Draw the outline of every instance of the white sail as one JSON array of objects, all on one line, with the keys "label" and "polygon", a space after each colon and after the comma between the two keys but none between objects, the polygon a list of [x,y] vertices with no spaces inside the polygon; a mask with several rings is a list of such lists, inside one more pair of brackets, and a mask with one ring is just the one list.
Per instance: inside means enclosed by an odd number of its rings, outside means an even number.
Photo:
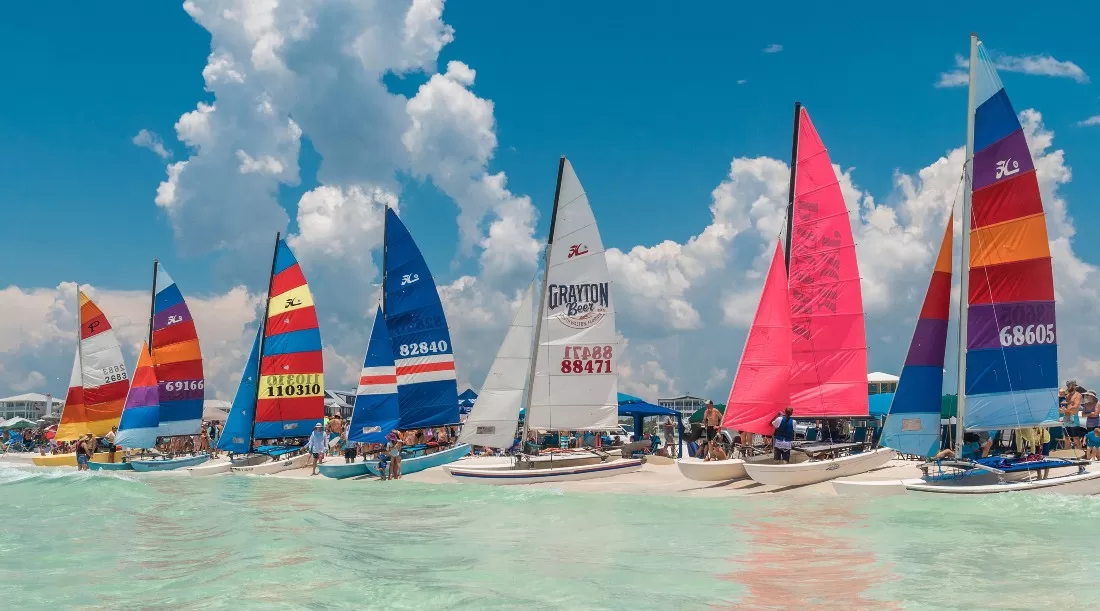
[{"label": "white sail", "polygon": [[513,446],[520,411],[525,397],[526,384],[531,364],[534,323],[534,283],[525,292],[516,315],[492,364],[473,409],[464,425],[459,441],[470,444],[505,449]]},{"label": "white sail", "polygon": [[540,322],[534,379],[527,414],[529,428],[545,430],[607,430],[617,426],[617,366],[622,347],[615,329],[615,313],[611,293],[611,283],[603,245],[588,199],[570,163],[563,158],[548,256],[545,284],[539,311],[543,317]]}]

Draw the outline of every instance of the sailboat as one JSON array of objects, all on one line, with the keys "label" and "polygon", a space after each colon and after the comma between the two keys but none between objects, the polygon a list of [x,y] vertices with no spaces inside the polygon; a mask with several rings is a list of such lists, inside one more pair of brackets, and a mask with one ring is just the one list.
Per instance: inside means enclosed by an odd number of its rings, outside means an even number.
[{"label": "sailboat", "polygon": [[[128,392],[130,381],[123,359],[120,345],[109,321],[97,305],[78,289],[79,313],[79,337],[67,396],[54,441],[73,441],[86,434],[102,437],[118,424]],[[75,453],[34,457],[33,464],[40,466],[76,466]],[[95,453],[93,460],[104,461],[108,459],[109,453]],[[116,460],[122,455],[116,453]]]},{"label": "sailboat", "polygon": [[[140,408],[142,415],[140,421],[141,433],[123,435],[125,429],[120,425],[121,442],[116,438],[116,445],[131,449],[153,449],[158,441],[180,437],[191,437],[199,433],[205,393],[205,383],[201,351],[193,318],[179,288],[158,261],[154,259],[148,342],[143,349],[147,348],[151,367],[150,378],[143,377],[143,381],[151,381],[156,387],[155,400],[137,394],[135,406],[130,406],[131,398],[127,399],[127,410]],[[201,452],[191,455],[175,456],[165,455],[130,459],[129,463],[135,471],[162,471],[195,466],[208,460],[208,453]],[[124,409],[122,426],[129,420]],[[136,392],[131,388],[131,397]],[[155,430],[148,429],[154,424]]]},{"label": "sailboat", "polygon": [[[1058,409],[1057,334],[1052,266],[1042,201],[1033,160],[1022,128],[990,56],[975,33],[970,36],[966,176],[969,180],[963,199],[961,256],[968,270],[960,275],[961,294],[959,314],[957,427],[953,459],[926,462],[922,478],[876,482],[834,482],[834,489],[843,494],[892,494],[905,493],[988,494],[1015,491],[1090,495],[1100,493],[1100,471],[1087,470],[1088,462],[1035,456],[974,458],[963,455],[966,432],[1059,426]],[[932,426],[932,404],[938,409],[942,377],[909,366],[915,352],[912,347],[884,433],[884,441],[903,452],[930,458],[940,444],[925,427]],[[942,364],[946,341],[946,321],[927,349],[938,353],[925,357]],[[942,249],[925,307],[937,291],[935,277],[943,267]],[[938,289],[942,294],[935,308],[946,311],[947,289]],[[923,310],[913,342],[916,346],[927,316]],[[921,377],[927,377],[925,396],[921,396]]]},{"label": "sailboat", "polygon": [[[120,448],[137,449],[147,449],[156,447],[159,416],[158,382],[156,378],[148,343],[142,343],[137,362],[126,399],[114,443]],[[134,470],[131,461],[117,462],[101,462],[93,460],[89,462],[89,470]]]},{"label": "sailboat", "polygon": [[[569,161],[563,156],[560,160],[539,305],[531,343],[527,324],[534,302],[524,300],[492,367],[486,384],[490,392],[483,390],[463,432],[463,439],[497,448],[511,448],[523,392],[527,395],[523,439],[529,431],[597,431],[617,429],[618,404],[617,362],[623,346],[615,328],[615,312],[611,295],[611,283],[602,242],[588,198]],[[610,460],[604,455],[594,464],[569,464],[565,466],[518,459],[511,464],[480,467],[444,467],[458,481],[492,484],[520,484],[591,479],[640,470],[643,461],[636,459]]]},{"label": "sailboat", "polygon": [[[390,339],[381,306],[377,310],[358,385],[351,418],[348,424],[348,438],[350,442],[384,444],[389,433],[397,429],[400,419],[400,408],[398,399],[397,376]],[[338,479],[368,475],[368,461],[363,461],[348,463],[327,463],[320,465],[318,470],[323,476]]]},{"label": "sailboat", "polygon": [[[265,312],[228,417],[217,446],[219,450],[244,455],[234,460],[190,469],[190,475],[209,475],[226,471],[255,474],[270,474],[306,466],[310,456],[300,452],[301,447],[290,442],[308,437],[324,417],[324,386],[321,339],[316,311],[308,284],[295,256],[281,235],[276,234]],[[261,441],[272,441],[270,445],[256,445]]]},{"label": "sailboat", "polygon": [[[724,414],[723,428],[771,436],[774,419],[789,405],[795,419],[840,418],[867,418],[869,414],[866,387],[867,353],[859,270],[847,208],[835,173],[825,147],[805,108],[796,102],[786,233],[782,259],[778,245]],[[702,464],[681,458],[680,471],[693,479],[743,475],[765,485],[792,486],[812,484],[881,467],[896,456],[891,449],[860,450],[859,444],[833,444],[814,447],[807,444],[793,449],[790,463],[780,463],[764,456]],[[811,450],[821,450],[824,461],[811,457]],[[837,458],[836,454],[846,450],[854,452]]]}]

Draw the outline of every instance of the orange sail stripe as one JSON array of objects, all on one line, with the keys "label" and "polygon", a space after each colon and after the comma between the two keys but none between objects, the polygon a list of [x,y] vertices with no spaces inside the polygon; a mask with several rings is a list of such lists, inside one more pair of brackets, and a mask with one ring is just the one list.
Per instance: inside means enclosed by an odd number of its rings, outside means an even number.
[{"label": "orange sail stripe", "polygon": [[1040,214],[971,231],[970,267],[973,268],[1036,259],[1049,258],[1050,254],[1044,215]]},{"label": "orange sail stripe", "polygon": [[157,347],[154,351],[154,357],[158,365],[163,364],[192,361],[201,361],[201,353],[199,344],[197,339],[193,339],[188,341]]},{"label": "orange sail stripe", "polygon": [[361,376],[359,383],[361,385],[394,384],[397,384],[397,375],[376,375],[374,376]]}]

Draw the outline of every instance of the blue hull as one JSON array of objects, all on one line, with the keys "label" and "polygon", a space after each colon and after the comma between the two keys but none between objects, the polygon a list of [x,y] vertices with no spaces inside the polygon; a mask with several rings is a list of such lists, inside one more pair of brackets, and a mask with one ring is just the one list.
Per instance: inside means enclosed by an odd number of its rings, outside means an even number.
[{"label": "blue hull", "polygon": [[337,479],[342,479],[367,475],[368,471],[368,462],[356,462],[352,463],[335,463],[327,464],[323,463],[318,466],[319,473],[326,477]]},{"label": "blue hull", "polygon": [[118,471],[125,470],[134,470],[130,462],[121,463],[103,463],[94,461],[90,461],[88,464],[90,470]]},{"label": "blue hull", "polygon": [[131,460],[130,463],[135,471],[144,472],[173,470],[188,467],[192,467],[203,463],[209,460],[209,456],[205,453],[194,456],[181,457],[172,459],[161,459]]},{"label": "blue hull", "polygon": [[[471,450],[471,446],[467,444],[459,444],[451,448],[437,453],[407,458],[403,457],[401,461],[401,472],[402,476],[451,463],[467,455]],[[370,461],[365,464],[369,472],[375,476],[379,476],[377,461]]]}]

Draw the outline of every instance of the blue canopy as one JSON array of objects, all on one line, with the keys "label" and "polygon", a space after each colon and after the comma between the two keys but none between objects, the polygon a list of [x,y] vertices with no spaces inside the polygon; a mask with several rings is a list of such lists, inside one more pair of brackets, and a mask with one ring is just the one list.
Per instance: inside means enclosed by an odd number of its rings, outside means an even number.
[{"label": "blue canopy", "polygon": [[680,440],[680,448],[677,456],[683,456],[682,441],[684,432],[681,414],[675,410],[651,404],[637,397],[618,392],[618,416],[623,417],[634,417],[634,431],[636,436],[640,436],[643,429],[643,421],[645,417],[656,416],[675,416]]},{"label": "blue canopy", "polygon": [[880,417],[885,416],[889,413],[894,397],[894,393],[882,393],[869,396],[869,414],[873,417]]},{"label": "blue canopy", "polygon": [[459,395],[458,394],[458,399],[472,402],[476,400],[478,396],[472,389],[473,388],[468,388]]}]

